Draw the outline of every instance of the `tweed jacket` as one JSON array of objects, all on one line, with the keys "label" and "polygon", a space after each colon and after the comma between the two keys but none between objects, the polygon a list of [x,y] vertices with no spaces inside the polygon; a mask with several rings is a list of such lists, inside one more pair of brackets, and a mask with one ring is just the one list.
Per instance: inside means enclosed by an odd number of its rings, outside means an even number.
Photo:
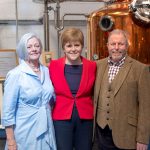
[{"label": "tweed jacket", "polygon": [[[138,142],[142,143],[147,144],[149,143],[150,131],[150,67],[135,60],[128,56],[127,57],[124,64],[120,69],[119,72],[116,76],[115,86],[114,86],[112,99],[113,103],[113,108],[109,109],[113,109],[112,124],[112,134],[115,145],[119,148],[126,149],[135,149],[136,147],[136,143]],[[99,60],[97,63],[97,73],[94,90],[94,123],[96,123],[97,112],[97,108],[100,92],[101,94],[101,85],[104,74],[105,71],[108,66],[108,58],[104,58],[106,59]]]},{"label": "tweed jacket", "polygon": [[63,57],[56,60],[52,60],[49,67],[50,75],[50,77],[52,81],[56,95],[56,102],[53,110],[52,113],[53,120],[64,120],[71,119],[73,108],[75,103],[77,108],[80,119],[92,119],[94,118],[93,109],[94,109],[92,96],[93,92],[94,84],[96,73],[96,63],[92,61],[90,61],[82,57],[81,57],[83,65],[83,69],[81,77],[80,85],[77,93],[75,97],[73,96],[71,92],[68,84],[64,74],[65,64],[65,57]]}]

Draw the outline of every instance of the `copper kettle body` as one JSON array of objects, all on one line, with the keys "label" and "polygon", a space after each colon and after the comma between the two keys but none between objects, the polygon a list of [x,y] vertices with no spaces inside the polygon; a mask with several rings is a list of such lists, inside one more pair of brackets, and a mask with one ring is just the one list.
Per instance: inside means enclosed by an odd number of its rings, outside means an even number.
[{"label": "copper kettle body", "polygon": [[150,64],[150,1],[148,0],[143,1],[139,0],[133,0],[131,3],[131,0],[120,0],[116,1],[111,4],[107,4],[107,6],[90,14],[88,20],[88,46],[89,52],[88,50],[87,56],[89,59],[93,59],[95,60],[104,58],[108,56],[107,46],[107,40],[109,32],[114,29],[122,29],[126,31],[129,35],[129,47],[128,52],[129,56],[130,56],[146,64]]}]

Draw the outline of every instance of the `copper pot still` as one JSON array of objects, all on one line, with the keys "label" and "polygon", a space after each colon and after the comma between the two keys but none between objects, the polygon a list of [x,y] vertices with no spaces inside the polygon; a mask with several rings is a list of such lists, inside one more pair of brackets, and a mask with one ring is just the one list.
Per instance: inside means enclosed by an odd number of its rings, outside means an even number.
[{"label": "copper pot still", "polygon": [[87,56],[89,59],[93,59],[95,60],[104,58],[108,56],[107,46],[107,40],[109,32],[113,30],[114,29],[121,29],[126,30],[129,36],[129,46],[130,44],[128,51],[129,56],[130,56],[146,64],[150,64],[150,0],[104,0],[107,1],[105,7],[90,14],[88,20],[88,49]]}]

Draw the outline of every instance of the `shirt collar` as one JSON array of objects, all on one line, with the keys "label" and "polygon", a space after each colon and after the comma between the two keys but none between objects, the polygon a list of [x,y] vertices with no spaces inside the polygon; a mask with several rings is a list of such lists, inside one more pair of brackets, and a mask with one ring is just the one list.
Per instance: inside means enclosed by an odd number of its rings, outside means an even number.
[{"label": "shirt collar", "polygon": [[126,56],[124,57],[118,62],[113,62],[111,58],[112,57],[108,57],[108,62],[109,66],[118,66],[119,67],[123,65],[125,61]]}]

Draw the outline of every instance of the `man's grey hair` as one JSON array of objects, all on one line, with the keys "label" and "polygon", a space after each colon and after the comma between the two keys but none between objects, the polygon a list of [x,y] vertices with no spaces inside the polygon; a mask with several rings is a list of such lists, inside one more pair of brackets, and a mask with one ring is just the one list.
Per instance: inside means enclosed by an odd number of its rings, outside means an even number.
[{"label": "man's grey hair", "polygon": [[127,48],[129,45],[128,39],[129,35],[126,31],[119,29],[116,29],[112,30],[109,34],[108,39],[108,43],[110,38],[112,36],[110,35],[117,34],[122,34],[124,37],[126,42]]},{"label": "man's grey hair", "polygon": [[26,60],[28,55],[27,50],[27,44],[28,40],[34,37],[38,40],[40,45],[40,49],[42,50],[42,45],[41,41],[36,34],[32,33],[27,33],[23,35],[20,40],[17,46],[17,49],[16,49],[18,57],[21,59]]}]

